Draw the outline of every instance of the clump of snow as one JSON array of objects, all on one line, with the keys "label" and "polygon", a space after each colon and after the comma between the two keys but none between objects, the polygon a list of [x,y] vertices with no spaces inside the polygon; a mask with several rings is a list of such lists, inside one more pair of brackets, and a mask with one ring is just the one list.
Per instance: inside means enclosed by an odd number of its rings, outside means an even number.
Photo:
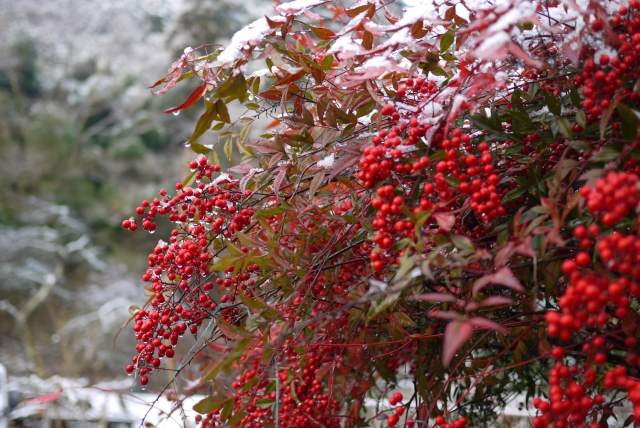
[{"label": "clump of snow", "polygon": [[527,1],[523,2],[521,1],[505,13],[493,24],[487,29],[487,33],[495,33],[500,31],[509,30],[510,28],[518,23],[526,21],[535,16],[535,7],[533,3]]},{"label": "clump of snow", "polygon": [[328,51],[328,53],[335,53],[339,60],[343,60],[351,58],[363,52],[363,47],[359,44],[354,41],[348,34],[337,39]]},{"label": "clump of snow", "polygon": [[355,71],[359,76],[353,76],[354,80],[358,80],[376,78],[384,74],[397,68],[395,63],[389,60],[387,57],[377,55],[364,62],[361,66],[356,68]]},{"label": "clump of snow", "polygon": [[226,173],[219,173],[221,174],[208,185],[210,186],[214,186],[224,181],[231,181],[232,179],[230,175]]},{"label": "clump of snow", "polygon": [[282,14],[285,15],[298,15],[312,8],[317,6],[328,2],[330,0],[293,0],[293,1],[286,3],[281,4],[275,8]]},{"label": "clump of snow", "polygon": [[[432,22],[440,20],[439,19],[438,13],[432,2],[426,1],[407,9],[402,19],[392,26],[392,29],[397,29],[412,25],[419,21],[424,20]],[[438,3],[444,3],[443,1]]]},{"label": "clump of snow", "polygon": [[260,18],[237,32],[232,38],[229,44],[220,54],[213,63],[214,66],[226,67],[232,65],[235,61],[244,57],[243,50],[248,50],[251,46],[255,46],[262,42],[265,37],[273,33],[274,29],[270,28],[266,18]]},{"label": "clump of snow", "polygon": [[332,153],[323,159],[317,162],[317,166],[326,168],[330,168],[334,165],[335,161],[335,155]]},{"label": "clump of snow", "polygon": [[507,45],[512,41],[510,36],[506,31],[501,31],[487,38],[475,49],[474,54],[477,58],[486,59],[505,59],[507,56]]}]

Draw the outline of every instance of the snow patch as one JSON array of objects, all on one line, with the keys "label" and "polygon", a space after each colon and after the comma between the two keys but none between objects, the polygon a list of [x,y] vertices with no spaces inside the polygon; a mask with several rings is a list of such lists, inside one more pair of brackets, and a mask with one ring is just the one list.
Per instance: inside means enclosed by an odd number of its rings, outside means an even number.
[{"label": "snow patch", "polygon": [[337,55],[338,59],[343,60],[351,58],[363,52],[363,47],[359,44],[354,41],[350,36],[346,35],[337,39],[335,43],[331,47],[328,51],[328,53],[334,53]]},{"label": "snow patch", "polygon": [[317,166],[327,168],[331,168],[335,163],[335,155],[332,153],[323,159],[317,162]]},{"label": "snow patch", "polygon": [[[244,50],[248,50],[251,46],[255,46],[261,43],[265,37],[274,32],[274,29],[270,28],[266,18],[260,18],[237,32],[232,38],[229,44],[220,54],[213,63],[214,66],[225,67],[232,65],[237,60],[242,59],[245,55]],[[280,17],[269,18],[276,21]]]},{"label": "snow patch", "polygon": [[312,8],[317,6],[328,2],[328,0],[293,0],[293,1],[286,3],[281,4],[275,8],[282,14],[285,15],[298,15]]}]

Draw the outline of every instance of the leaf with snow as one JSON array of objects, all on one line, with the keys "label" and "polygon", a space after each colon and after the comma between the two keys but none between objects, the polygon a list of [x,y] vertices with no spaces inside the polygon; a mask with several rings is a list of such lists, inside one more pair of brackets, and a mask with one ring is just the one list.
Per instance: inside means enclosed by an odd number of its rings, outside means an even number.
[{"label": "leaf with snow", "polygon": [[247,172],[245,176],[244,175],[240,181],[240,186],[241,192],[244,193],[246,189],[246,187],[248,183],[255,174],[265,171],[261,168],[253,168]]},{"label": "leaf with snow", "polygon": [[298,15],[306,11],[315,7],[326,3],[331,0],[294,0],[289,2],[278,5],[276,8],[281,14],[288,16],[294,15]]},{"label": "leaf with snow", "polygon": [[333,44],[327,53],[334,54],[340,60],[344,60],[352,58],[362,53],[364,49],[361,45],[357,43],[348,35],[338,38]]},{"label": "leaf with snow", "polygon": [[472,327],[469,321],[456,320],[449,323],[448,324],[445,330],[445,334],[444,338],[442,360],[444,367],[448,367],[456,353],[471,336],[472,331]]},{"label": "leaf with snow", "polygon": [[335,154],[331,153],[323,159],[319,161],[315,164],[319,167],[328,168],[332,168],[335,163]]},{"label": "leaf with snow", "polygon": [[512,289],[520,293],[524,293],[525,289],[517,278],[516,279],[511,270],[507,267],[503,267],[495,273],[486,275],[481,278],[474,284],[472,292],[474,296],[483,288],[487,285],[491,283],[504,286]]},{"label": "leaf with snow", "polygon": [[229,167],[229,171],[236,172],[236,173],[245,174],[249,172],[253,169],[255,169],[255,168],[251,163],[247,162],[245,162],[230,168]]},{"label": "leaf with snow", "polygon": [[[268,25],[267,18],[260,18],[237,32],[232,38],[230,42],[215,60],[212,65],[217,66],[222,68],[231,66],[237,60],[245,58],[249,53],[250,47],[256,46],[262,43],[267,36],[272,34],[276,31]],[[273,21],[280,21],[282,17],[269,17]]]}]

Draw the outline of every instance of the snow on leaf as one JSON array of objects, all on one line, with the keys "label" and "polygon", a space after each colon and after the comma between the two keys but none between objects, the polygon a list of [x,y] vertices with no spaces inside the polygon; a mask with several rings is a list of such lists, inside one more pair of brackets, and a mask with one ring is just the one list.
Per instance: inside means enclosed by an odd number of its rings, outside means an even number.
[{"label": "snow on leaf", "polygon": [[511,270],[507,267],[503,267],[495,273],[486,275],[481,278],[474,284],[472,292],[474,296],[483,288],[490,283],[504,286],[524,294],[525,289],[517,278],[516,279]]},{"label": "snow on leaf", "polygon": [[445,334],[444,338],[442,360],[444,367],[448,367],[456,353],[471,336],[472,331],[472,327],[469,321],[456,320],[449,323],[448,324],[445,330]]},{"label": "snow on leaf", "polygon": [[474,56],[480,59],[497,60],[502,60],[506,58],[508,54],[508,46],[511,41],[510,35],[504,31],[500,31],[486,38],[482,42],[473,52]]},{"label": "snow on leaf", "polygon": [[244,193],[246,189],[246,187],[250,179],[256,174],[265,171],[261,168],[252,168],[240,181],[240,188],[242,193]]},{"label": "snow on leaf", "polygon": [[468,321],[475,326],[481,328],[486,328],[486,329],[499,331],[503,333],[507,331],[504,327],[497,323],[493,321],[483,317],[474,317]]},{"label": "snow on leaf", "polygon": [[245,162],[230,168],[229,167],[229,171],[235,172],[238,173],[245,174],[249,172],[253,169],[255,169],[255,168],[251,163]]},{"label": "snow on leaf", "polygon": [[327,53],[336,54],[336,57],[340,60],[345,60],[353,57],[363,52],[363,47],[359,44],[354,41],[349,35],[344,35],[346,36],[339,37],[333,44]]},{"label": "snow on leaf", "polygon": [[435,7],[432,2],[426,1],[412,7],[408,8],[401,19],[393,25],[384,27],[384,30],[396,30],[405,27],[414,25],[416,22],[424,20],[428,22],[435,23],[440,21],[438,14]]},{"label": "snow on leaf", "polygon": [[[265,37],[275,32],[269,25],[266,18],[260,18],[242,29],[235,34],[228,45],[224,49],[216,59],[213,64],[214,66],[225,67],[229,67],[236,61],[245,57],[247,53],[247,47],[255,46],[261,43]],[[279,21],[279,17],[269,17],[273,21]]]},{"label": "snow on leaf", "polygon": [[328,168],[332,168],[335,163],[335,154],[331,153],[323,159],[319,161],[315,164],[319,167]]},{"label": "snow on leaf", "polygon": [[289,2],[281,4],[275,8],[282,14],[288,16],[293,15],[298,15],[319,5],[329,2],[331,0],[294,0]]},{"label": "snow on leaf", "polygon": [[157,86],[164,82],[166,82],[164,87],[160,90],[156,92],[151,91],[153,95],[162,95],[170,89],[176,85],[182,74],[182,70],[186,65],[187,62],[183,55],[182,57],[172,63],[169,69],[166,77],[157,82],[152,86],[150,88],[156,87]]},{"label": "snow on leaf", "polygon": [[30,399],[26,400],[24,402],[31,403],[43,404],[51,402],[57,399],[61,394],[63,390],[59,388],[56,391],[50,394],[45,395]]}]

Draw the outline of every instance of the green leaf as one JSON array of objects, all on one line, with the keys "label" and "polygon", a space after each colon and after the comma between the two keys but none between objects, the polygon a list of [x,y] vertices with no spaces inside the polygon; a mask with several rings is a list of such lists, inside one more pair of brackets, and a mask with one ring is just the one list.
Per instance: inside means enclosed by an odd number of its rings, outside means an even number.
[{"label": "green leaf", "polygon": [[209,396],[200,401],[193,406],[193,410],[201,414],[205,414],[220,408],[228,401],[234,402],[233,398],[223,395],[221,396]]},{"label": "green leaf", "polygon": [[548,91],[545,91],[544,93],[546,105],[548,106],[550,112],[557,116],[560,116],[561,112],[561,106],[557,99],[551,95]]},{"label": "green leaf", "polygon": [[459,249],[467,252],[471,252],[475,251],[475,247],[472,242],[468,237],[460,235],[454,234],[450,234],[449,237],[454,245]]},{"label": "green leaf", "polygon": [[209,148],[200,144],[195,143],[191,143],[190,147],[192,151],[196,153],[205,155],[212,151],[213,150]]},{"label": "green leaf", "polygon": [[249,122],[243,127],[239,134],[240,138],[240,140],[244,142],[246,139],[249,133],[251,128],[252,122]]},{"label": "green leaf", "polygon": [[440,41],[440,52],[442,53],[446,52],[453,43],[455,38],[454,35],[454,31],[452,30],[448,30],[442,37]]},{"label": "green leaf", "polygon": [[511,155],[520,154],[521,151],[524,146],[522,145],[524,144],[512,144],[505,152],[504,154],[507,155]]},{"label": "green leaf", "polygon": [[259,399],[254,405],[255,407],[263,409],[266,408],[271,407],[275,402],[275,400],[266,398],[261,398],[263,399]]},{"label": "green leaf", "polygon": [[590,151],[591,149],[590,145],[587,142],[578,140],[573,140],[568,142],[568,145],[576,150],[585,152],[586,151]]},{"label": "green leaf", "polygon": [[445,179],[446,181],[451,187],[458,188],[460,184],[460,179],[456,177],[452,176],[447,176]]},{"label": "green leaf", "polygon": [[230,164],[231,164],[232,160],[233,152],[233,143],[232,138],[227,138],[225,142],[223,150]]},{"label": "green leaf", "polygon": [[449,77],[445,70],[444,70],[440,67],[435,67],[434,69],[430,70],[431,73],[436,76],[445,77],[445,78]]},{"label": "green leaf", "polygon": [[584,128],[586,127],[586,115],[584,111],[582,110],[578,110],[575,117],[577,122]]},{"label": "green leaf", "polygon": [[591,162],[606,162],[614,160],[619,158],[621,154],[616,151],[609,148],[605,148],[605,149],[593,156],[589,159]]},{"label": "green leaf", "polygon": [[406,313],[402,312],[395,312],[391,315],[394,320],[395,321],[402,326],[407,327],[417,327],[417,325]]},{"label": "green leaf", "polygon": [[184,187],[189,187],[195,180],[195,176],[197,171],[193,171],[184,179],[182,183]]},{"label": "green leaf", "polygon": [[194,142],[199,138],[210,128],[213,121],[218,119],[217,104],[212,102],[205,101],[206,110],[200,117],[197,123],[194,131],[189,141],[193,147]]},{"label": "green leaf", "polygon": [[211,151],[211,152],[209,155],[209,160],[211,164],[216,165],[220,165],[220,161],[218,155],[216,151]]},{"label": "green leaf", "polygon": [[216,107],[218,114],[219,120],[225,123],[229,123],[231,122],[229,114],[228,109],[224,101],[223,101],[219,99],[216,102]]},{"label": "green leaf", "polygon": [[526,193],[528,189],[523,187],[521,187],[513,189],[506,194],[502,201],[502,204],[506,204],[514,201],[518,199],[518,198]]},{"label": "green leaf", "polygon": [[570,123],[567,118],[561,117],[557,119],[558,127],[559,130],[562,135],[569,139],[573,139],[573,136]]},{"label": "green leaf", "polygon": [[471,120],[475,126],[481,129],[486,130],[493,131],[502,132],[502,127],[500,123],[498,123],[490,118],[479,114],[471,116]]},{"label": "green leaf", "polygon": [[208,267],[212,272],[218,272],[224,270],[230,266],[241,261],[245,258],[244,254],[240,255],[227,255],[221,258]]}]

